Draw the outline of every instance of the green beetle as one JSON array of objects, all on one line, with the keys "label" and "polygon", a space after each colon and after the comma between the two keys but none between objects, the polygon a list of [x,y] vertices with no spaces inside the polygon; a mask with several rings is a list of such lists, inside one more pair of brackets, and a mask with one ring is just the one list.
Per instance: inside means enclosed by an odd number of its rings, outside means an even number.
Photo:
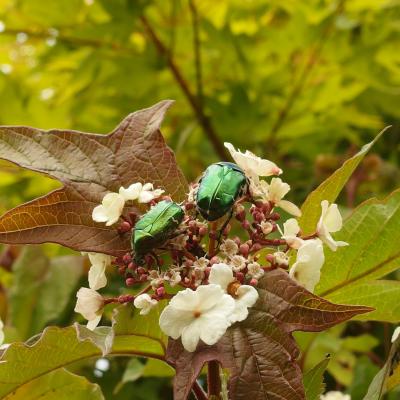
[{"label": "green beetle", "polygon": [[181,206],[171,201],[160,201],[139,219],[134,228],[132,235],[132,247],[135,252],[135,259],[138,263],[145,254],[160,246],[171,237],[171,235],[181,223],[184,217],[184,212]]},{"label": "green beetle", "polygon": [[247,179],[242,169],[234,163],[226,162],[219,162],[208,166],[199,183],[199,187],[196,196],[196,206],[201,215],[208,221],[215,221],[231,211],[234,204],[237,199],[246,192],[248,185]]}]

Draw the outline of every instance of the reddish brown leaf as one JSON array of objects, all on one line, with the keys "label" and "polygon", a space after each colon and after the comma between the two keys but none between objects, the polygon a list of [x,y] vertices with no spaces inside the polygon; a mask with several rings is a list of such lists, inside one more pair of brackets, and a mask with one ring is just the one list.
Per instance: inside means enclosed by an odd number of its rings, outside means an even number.
[{"label": "reddish brown leaf", "polygon": [[305,400],[301,371],[296,361],[300,353],[291,334],[294,330],[311,331],[321,331],[349,319],[355,315],[372,311],[370,308],[361,306],[337,305],[316,296],[295,283],[283,270],[277,269],[266,274],[259,282],[259,300],[251,310],[246,320],[231,327],[220,341],[213,346],[200,345],[196,352],[190,353],[184,350],[180,341],[170,341],[166,358],[176,369],[177,373],[174,384],[175,400],[182,400],[186,399],[194,382],[206,361],[215,360],[230,371],[229,391],[230,399],[235,400],[251,399],[256,400],[268,399],[275,400]]},{"label": "reddish brown leaf", "polygon": [[12,244],[54,242],[82,251],[96,251],[117,255],[122,254],[130,248],[128,235],[119,236],[115,228],[92,222],[91,214],[94,207],[99,204],[106,193],[135,182],[152,182],[155,186],[163,188],[177,201],[183,200],[187,187],[187,183],[175,160],[173,152],[167,147],[159,129],[165,113],[172,101],[163,101],[149,108],[128,115],[115,130],[107,135],[101,135],[63,130],[44,131],[30,127],[10,126],[0,127],[0,157],[26,168],[46,174],[62,182],[64,187],[16,208],[8,212],[0,218],[0,242]]}]

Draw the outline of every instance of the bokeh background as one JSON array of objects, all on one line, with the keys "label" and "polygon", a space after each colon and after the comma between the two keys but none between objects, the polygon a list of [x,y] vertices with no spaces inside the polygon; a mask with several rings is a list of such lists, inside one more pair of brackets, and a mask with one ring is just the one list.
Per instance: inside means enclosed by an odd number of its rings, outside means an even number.
[{"label": "bokeh background", "polygon": [[[222,144],[225,140],[276,162],[284,169],[283,179],[292,186],[291,199],[300,204],[311,190],[387,125],[394,125],[377,144],[348,184],[339,201],[344,214],[370,196],[383,197],[399,186],[400,52],[400,0],[92,0],[0,0],[0,125],[29,125],[45,129],[66,128],[101,133],[108,133],[129,113],[167,98],[176,100],[163,125],[163,132],[189,180],[196,179],[207,165],[228,157]],[[7,323],[7,340],[25,340],[51,324],[68,325],[77,318],[73,311],[75,291],[85,279],[86,262],[74,254],[57,246],[48,245],[35,248],[3,247],[0,259],[0,315]],[[320,361],[325,353],[334,354],[327,377],[328,388],[348,389],[354,400],[361,399],[368,383],[384,359],[390,342],[391,325],[349,323],[314,337],[311,355],[302,361],[305,369]],[[169,371],[155,362],[146,366],[144,360],[115,360],[71,366],[72,370],[83,373],[101,385],[107,399],[167,399],[171,397]],[[54,181],[1,161],[0,166],[0,212],[59,187]],[[115,276],[110,290],[120,291],[120,280]],[[308,347],[307,339],[298,338]]]}]

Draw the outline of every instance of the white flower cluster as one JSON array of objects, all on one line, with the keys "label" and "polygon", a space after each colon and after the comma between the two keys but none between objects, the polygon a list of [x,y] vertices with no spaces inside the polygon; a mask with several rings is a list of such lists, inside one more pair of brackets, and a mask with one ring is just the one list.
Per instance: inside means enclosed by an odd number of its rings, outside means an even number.
[{"label": "white flower cluster", "polygon": [[140,203],[148,203],[162,195],[165,191],[161,189],[154,189],[153,184],[149,183],[142,184],[138,182],[131,185],[126,189],[122,186],[119,190],[119,193],[109,193],[105,195],[102,201],[102,204],[94,208],[92,215],[93,221],[106,223],[106,226],[111,226],[117,222],[122,214],[123,209],[126,201],[131,201],[135,200]]},{"label": "white flower cluster", "polygon": [[[342,218],[336,204],[330,204],[325,199],[321,204],[322,212],[317,226],[316,237],[305,240],[299,238],[300,228],[296,219],[292,218],[283,223],[283,233],[280,229],[282,237],[290,248],[297,250],[296,260],[290,270],[290,276],[296,280],[310,291],[313,291],[320,278],[320,272],[325,259],[323,248],[323,242],[333,251],[342,246],[347,246],[346,242],[334,240],[331,233],[338,232],[342,227]],[[253,196],[264,201],[269,201],[272,205],[280,208],[297,217],[301,216],[301,210],[294,204],[282,198],[290,191],[290,186],[279,178],[272,178],[270,184],[259,178],[275,175],[279,175],[283,172],[277,165],[270,161],[261,159],[248,151],[244,153],[235,149],[231,143],[225,143],[225,147],[229,150],[234,160],[244,171],[250,182],[250,191]],[[280,251],[273,254],[278,265],[289,265],[289,255]],[[270,225],[265,228],[270,230]]]},{"label": "white flower cluster", "polygon": [[[289,218],[281,228],[275,224],[280,215],[272,211],[278,207],[296,217],[301,215],[300,209],[294,204],[284,199],[291,186],[274,176],[269,183],[261,178],[281,174],[282,170],[275,163],[260,158],[248,151],[244,153],[238,151],[229,143],[225,143],[234,160],[243,170],[249,182],[249,193],[253,199],[251,211],[254,219],[255,232],[245,217],[245,208],[240,204],[235,205],[240,220],[251,238],[243,244],[239,238],[230,239],[226,236],[219,248],[220,255],[187,257],[195,240],[199,245],[207,230],[207,226],[189,215],[190,224],[181,226],[183,233],[171,240],[173,250],[185,256],[175,259],[175,264],[163,271],[149,267],[133,266],[140,275],[139,283],[148,280],[151,284],[140,294],[130,300],[142,315],[146,315],[157,305],[159,300],[172,297],[164,291],[166,282],[171,287],[179,285],[185,288],[175,294],[162,312],[159,322],[163,332],[174,339],[180,338],[186,351],[194,351],[200,340],[209,345],[215,344],[231,325],[247,318],[248,308],[253,306],[259,297],[255,286],[264,274],[267,267],[261,265],[254,245],[265,246],[271,243],[279,248],[276,252],[268,256],[272,266],[288,268],[292,253],[297,251],[295,260],[288,274],[307,289],[312,292],[320,279],[320,272],[325,259],[323,243],[333,250],[348,243],[335,240],[331,235],[342,228],[342,218],[337,206],[325,200],[321,202],[321,214],[315,234],[303,238],[297,219]],[[89,328],[94,329],[100,321],[105,301],[97,291],[105,286],[107,282],[105,271],[112,261],[109,255],[94,253],[88,253],[91,266],[89,273],[89,288],[79,288],[75,310],[87,319]],[[149,203],[164,192],[160,189],[154,190],[152,184],[134,183],[126,189],[121,187],[118,193],[107,193],[101,204],[93,210],[93,220],[111,225],[119,220],[126,201],[136,200],[140,203]],[[266,238],[277,228],[282,236],[279,240]],[[194,189],[189,195],[189,203],[194,202]],[[124,269],[132,261],[129,252]],[[320,397],[326,400],[337,399],[334,397]]]}]

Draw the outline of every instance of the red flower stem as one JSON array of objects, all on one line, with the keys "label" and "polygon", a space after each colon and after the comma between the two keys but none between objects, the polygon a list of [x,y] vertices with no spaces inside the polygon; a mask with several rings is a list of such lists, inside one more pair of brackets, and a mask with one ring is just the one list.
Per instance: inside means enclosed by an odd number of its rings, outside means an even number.
[{"label": "red flower stem", "polygon": [[221,392],[222,388],[221,383],[219,367],[219,363],[217,361],[213,360],[208,362],[208,397],[213,399],[214,400],[220,400],[221,398]]},{"label": "red flower stem", "polygon": [[215,255],[216,245],[216,240],[215,235],[217,228],[217,223],[215,222],[214,221],[211,225],[210,234],[212,231],[212,235],[209,236],[209,243],[208,256],[210,259]]},{"label": "red flower stem", "polygon": [[197,400],[206,400],[208,399],[207,395],[198,381],[196,380],[193,385],[192,387],[192,391],[196,399]]}]

